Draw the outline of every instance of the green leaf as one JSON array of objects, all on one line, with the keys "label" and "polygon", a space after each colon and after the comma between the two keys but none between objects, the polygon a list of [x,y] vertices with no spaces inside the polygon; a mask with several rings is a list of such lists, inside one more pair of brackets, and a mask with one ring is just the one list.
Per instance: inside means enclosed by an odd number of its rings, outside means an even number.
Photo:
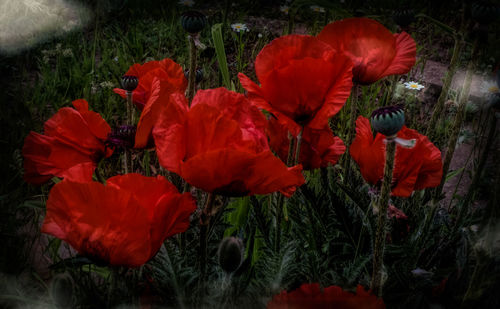
[{"label": "green leaf", "polygon": [[211,30],[213,42],[214,43],[217,59],[219,66],[220,71],[222,75],[224,85],[227,89],[231,89],[231,85],[229,73],[223,39],[222,32],[222,23],[218,23],[213,26]]},{"label": "green leaf", "polygon": [[224,238],[232,235],[242,227],[243,227],[247,220],[249,212],[250,199],[247,195],[247,197],[238,198],[228,205],[227,209],[232,209],[234,210],[227,214],[226,222],[232,226],[227,228],[224,234]]},{"label": "green leaf", "polygon": [[446,177],[445,182],[445,183],[449,181],[451,179],[457,175],[461,172],[463,171],[464,167],[458,169],[457,170],[449,171]]}]

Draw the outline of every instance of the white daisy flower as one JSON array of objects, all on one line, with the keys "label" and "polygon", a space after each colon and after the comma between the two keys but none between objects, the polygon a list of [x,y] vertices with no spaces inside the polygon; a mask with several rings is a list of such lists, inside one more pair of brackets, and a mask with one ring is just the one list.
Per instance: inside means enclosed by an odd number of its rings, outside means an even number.
[{"label": "white daisy flower", "polygon": [[285,5],[281,6],[280,7],[280,11],[284,13],[284,14],[288,14],[289,12],[289,8],[290,10],[289,6]]},{"label": "white daisy flower", "polygon": [[409,81],[411,82],[405,82],[404,84],[407,89],[417,90],[418,91],[426,87],[423,87],[425,86],[419,84],[415,82]]},{"label": "white daisy flower", "polygon": [[488,81],[483,82],[481,86],[481,91],[485,96],[489,96],[493,95],[498,94],[500,93],[500,89],[495,81],[488,80]]},{"label": "white daisy flower", "polygon": [[233,23],[235,24],[231,24],[231,26],[232,30],[239,33],[240,32],[248,32],[249,30],[246,25],[247,24],[239,23]]},{"label": "white daisy flower", "polygon": [[262,38],[263,36],[260,32],[258,35],[258,38]]},{"label": "white daisy flower", "polygon": [[195,4],[194,0],[181,0],[177,2],[179,3],[178,4],[186,6],[191,7]]},{"label": "white daisy flower", "polygon": [[325,13],[325,9],[322,7],[316,5],[312,5],[311,7],[310,5],[310,9],[314,11],[314,12],[321,13]]}]

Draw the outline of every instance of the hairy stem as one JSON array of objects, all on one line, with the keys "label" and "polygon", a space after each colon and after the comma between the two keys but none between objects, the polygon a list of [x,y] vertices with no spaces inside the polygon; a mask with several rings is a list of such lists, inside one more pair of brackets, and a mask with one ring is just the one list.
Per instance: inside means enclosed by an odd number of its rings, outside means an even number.
[{"label": "hairy stem", "polygon": [[382,278],[383,260],[385,245],[387,218],[387,210],[390,196],[396,146],[395,142],[391,138],[387,138],[386,153],[386,157],[383,181],[380,196],[378,202],[378,222],[374,245],[373,262],[373,271],[371,283],[371,288],[374,294],[380,297],[382,296]]},{"label": "hairy stem", "polygon": [[[284,195],[278,192],[277,202],[276,207],[276,220],[275,243],[275,252],[279,252],[280,248],[281,228],[281,224],[283,212],[284,199]],[[289,149],[287,157],[287,163],[286,161],[287,167],[291,165],[293,160],[294,146],[294,137],[288,132],[289,144]]]},{"label": "hairy stem", "polygon": [[196,67],[197,65],[197,49],[195,44],[195,40],[193,36],[193,35],[197,35],[199,34],[188,35],[189,45],[189,58],[190,62],[189,67],[188,84],[187,93],[187,98],[190,106],[192,100],[194,96],[195,90]]},{"label": "hairy stem", "polygon": [[211,193],[208,193],[206,203],[200,218],[200,269],[202,281],[204,278],[206,273],[207,257],[208,230],[213,210],[213,206],[215,199],[215,194]]},{"label": "hairy stem", "polygon": [[344,177],[345,183],[349,183],[350,173],[350,153],[349,148],[351,144],[355,134],[355,124],[357,116],[357,111],[358,91],[360,90],[360,86],[358,84],[354,84],[352,90],[351,94],[350,109],[350,118],[346,141],[345,142],[346,150],[345,154],[345,158],[342,170],[344,171]]},{"label": "hairy stem", "polygon": [[457,111],[452,128],[452,132],[448,141],[447,149],[445,158],[443,164],[443,173],[441,181],[439,185],[435,191],[434,197],[438,198],[441,194],[451,162],[459,135],[462,124],[465,117],[466,106],[469,96],[472,79],[474,72],[476,59],[475,58],[477,43],[477,38],[473,44],[471,60],[469,61],[462,91],[461,90]]}]

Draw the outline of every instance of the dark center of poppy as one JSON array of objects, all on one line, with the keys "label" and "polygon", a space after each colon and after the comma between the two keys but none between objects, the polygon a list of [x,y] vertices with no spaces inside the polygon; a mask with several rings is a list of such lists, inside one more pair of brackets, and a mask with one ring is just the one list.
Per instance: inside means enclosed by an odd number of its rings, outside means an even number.
[{"label": "dark center of poppy", "polygon": [[121,150],[128,149],[133,147],[135,142],[136,127],[131,125],[123,125],[110,132],[107,139],[104,144],[108,147],[117,148],[115,149]]}]

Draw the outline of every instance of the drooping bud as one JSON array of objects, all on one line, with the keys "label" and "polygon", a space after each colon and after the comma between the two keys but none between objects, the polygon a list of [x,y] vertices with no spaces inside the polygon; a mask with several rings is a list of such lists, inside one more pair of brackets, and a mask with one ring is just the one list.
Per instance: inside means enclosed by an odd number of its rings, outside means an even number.
[{"label": "drooping bud", "polygon": [[398,105],[394,106],[383,107],[376,110],[372,113],[370,121],[373,129],[377,132],[382,134],[386,136],[394,136],[400,131],[404,124],[405,120],[404,115],[404,111],[402,106]]},{"label": "drooping bud", "polygon": [[74,282],[71,276],[67,272],[62,274],[55,275],[52,281],[50,288],[50,293],[56,307],[59,308],[72,308],[74,305]]},{"label": "drooping bud", "polygon": [[122,78],[122,86],[124,90],[128,91],[132,91],[136,89],[138,85],[138,79],[136,76],[128,75],[124,75]]},{"label": "drooping bud", "polygon": [[219,264],[223,270],[229,273],[236,271],[240,266],[244,258],[244,246],[242,240],[238,238],[234,237],[225,237],[219,245],[218,256]]},{"label": "drooping bud", "polygon": [[206,16],[202,13],[198,11],[185,11],[181,16],[181,24],[185,31],[191,34],[195,34],[201,32],[201,31],[207,24],[207,20]]}]

